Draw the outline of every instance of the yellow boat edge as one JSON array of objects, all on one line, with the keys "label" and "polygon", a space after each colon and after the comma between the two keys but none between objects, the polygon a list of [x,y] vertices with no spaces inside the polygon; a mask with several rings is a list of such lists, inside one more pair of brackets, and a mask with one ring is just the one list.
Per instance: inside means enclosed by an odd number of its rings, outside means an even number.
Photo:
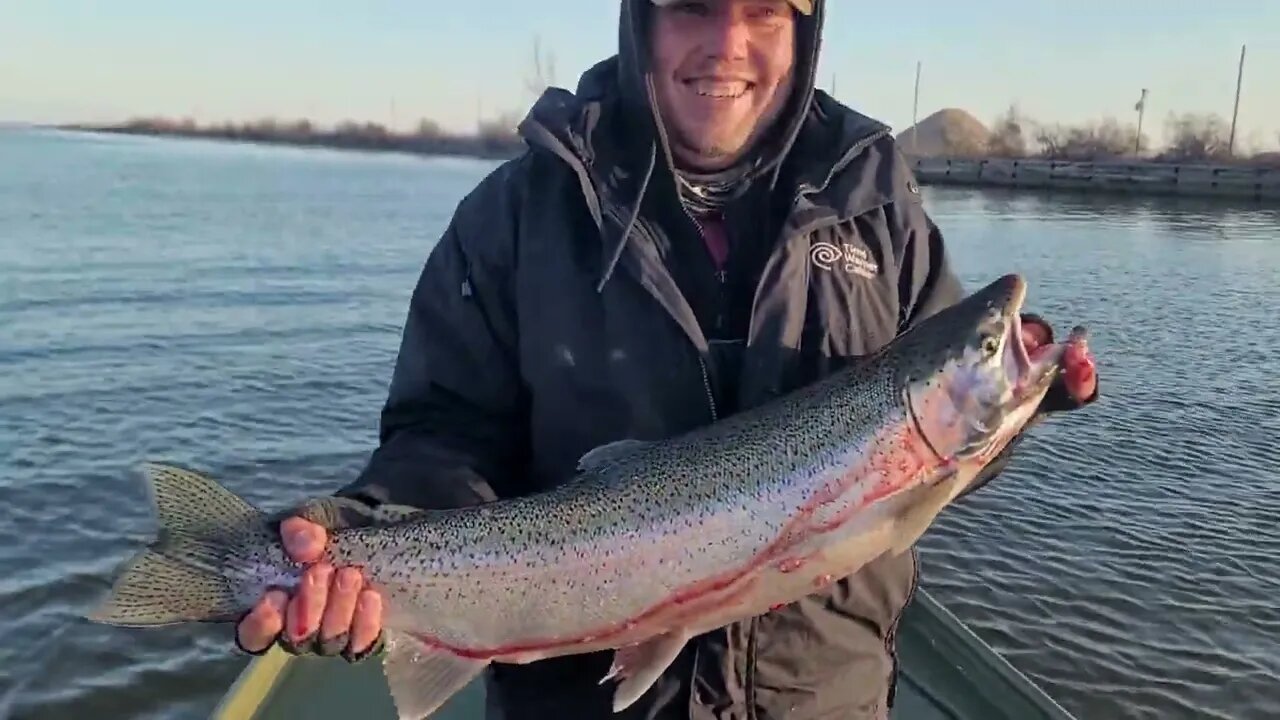
[{"label": "yellow boat edge", "polygon": [[257,717],[271,692],[276,688],[291,662],[297,659],[274,645],[268,652],[260,656],[252,658],[223,696],[211,715],[209,720],[250,720]]},{"label": "yellow boat edge", "polygon": [[[1077,720],[1036,683],[1016,669],[1009,660],[988,645],[926,590],[919,588],[905,616],[900,649],[903,665],[901,695],[920,697],[914,704],[907,702],[893,717],[916,717],[921,700],[935,710],[921,717],[1014,720]],[[323,717],[346,718],[362,712],[367,716],[390,717],[396,716],[385,683],[372,680],[382,674],[363,664],[359,672],[339,660],[295,657],[274,646],[268,653],[252,659],[228,688],[210,717],[214,720],[256,720],[282,717],[282,712],[312,720]],[[472,720],[485,717],[484,687],[480,681],[464,690],[441,710],[440,720]],[[302,707],[298,707],[300,683],[309,686]],[[917,686],[928,691],[911,690]]]}]

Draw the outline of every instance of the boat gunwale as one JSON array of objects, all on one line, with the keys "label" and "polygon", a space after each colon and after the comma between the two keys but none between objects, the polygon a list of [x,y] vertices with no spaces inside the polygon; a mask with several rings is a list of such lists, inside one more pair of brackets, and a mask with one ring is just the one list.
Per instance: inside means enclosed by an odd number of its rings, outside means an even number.
[{"label": "boat gunwale", "polygon": [[[960,678],[971,691],[990,685],[989,680],[993,677],[1004,686],[997,692],[982,692],[986,698],[1008,698],[991,702],[998,708],[1016,704],[1033,708],[1039,720],[1077,720],[1074,716],[1029,677],[1020,671],[1005,657],[984,641],[927,591],[919,587],[909,607],[903,625],[904,635],[918,635],[926,647],[903,655],[926,653],[943,661],[945,669],[935,665],[933,675],[941,671]],[[277,692],[302,659],[273,646],[267,653],[251,659],[220,700],[211,715],[211,720],[248,720],[263,716],[263,711],[269,708]],[[967,718],[973,715],[947,700],[947,696],[957,693],[935,693],[935,684],[920,679],[929,673],[908,661],[901,664],[903,680],[910,682],[926,701],[955,718]],[[974,671],[981,671],[990,676],[984,680],[976,676]]]}]

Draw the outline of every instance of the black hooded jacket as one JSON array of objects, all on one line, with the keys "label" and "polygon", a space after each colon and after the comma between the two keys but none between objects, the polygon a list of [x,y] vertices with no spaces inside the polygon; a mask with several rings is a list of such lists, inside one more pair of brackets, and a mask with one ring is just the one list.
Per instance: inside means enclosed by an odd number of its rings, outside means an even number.
[{"label": "black hooded jacket", "polygon": [[[339,494],[424,507],[452,507],[540,491],[569,479],[580,456],[595,447],[624,438],[657,439],[686,431],[819,378],[853,358],[877,350],[908,326],[961,298],[961,287],[949,268],[941,236],[922,208],[920,193],[887,128],[813,89],[824,2],[799,22],[797,93],[753,186],[752,214],[729,219],[739,260],[731,290],[712,294],[695,226],[678,202],[668,156],[650,109],[643,34],[651,8],[648,0],[623,0],[618,55],[585,72],[575,92],[549,88],[519,127],[530,149],[497,168],[461,201],[447,230],[430,252],[414,292],[382,420],[381,442],[361,476]],[[694,640],[651,690],[619,718],[802,720],[881,718],[890,702],[895,624],[917,585],[915,553],[876,560],[860,572],[796,603]],[[611,684],[599,685],[612,659],[601,653],[491,669],[487,679],[491,701],[508,720],[610,719]],[[713,317],[727,308],[736,320],[718,324]]]}]

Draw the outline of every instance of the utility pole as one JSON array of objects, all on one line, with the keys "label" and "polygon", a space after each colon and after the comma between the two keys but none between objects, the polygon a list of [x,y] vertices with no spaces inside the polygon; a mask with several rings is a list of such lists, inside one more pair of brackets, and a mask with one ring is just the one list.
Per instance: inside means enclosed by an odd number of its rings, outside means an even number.
[{"label": "utility pole", "polygon": [[1228,156],[1233,156],[1240,99],[1241,93],[1246,46],[1242,45],[1239,64],[1237,84],[1230,135],[1228,150]]},{"label": "utility pole", "polygon": [[1141,146],[1142,130],[1148,92],[1148,88],[1143,88],[1140,99],[1135,108],[1139,114],[1138,119],[1137,132],[1135,140],[1135,156],[1141,155]]},{"label": "utility pole", "polygon": [[917,148],[919,130],[918,127],[918,105],[922,62],[918,60],[916,71],[915,85],[913,105],[912,128],[911,151],[913,156],[917,154]]}]

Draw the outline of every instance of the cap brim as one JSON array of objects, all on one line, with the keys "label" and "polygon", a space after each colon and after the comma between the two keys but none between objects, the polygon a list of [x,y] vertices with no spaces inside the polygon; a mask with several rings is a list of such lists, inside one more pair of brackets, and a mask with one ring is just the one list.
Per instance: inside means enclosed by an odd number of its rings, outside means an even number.
[{"label": "cap brim", "polygon": [[[805,15],[811,15],[813,11],[813,4],[812,0],[788,0],[789,4],[796,8],[796,10]],[[663,7],[671,5],[685,0],[651,0],[653,5]]]}]

